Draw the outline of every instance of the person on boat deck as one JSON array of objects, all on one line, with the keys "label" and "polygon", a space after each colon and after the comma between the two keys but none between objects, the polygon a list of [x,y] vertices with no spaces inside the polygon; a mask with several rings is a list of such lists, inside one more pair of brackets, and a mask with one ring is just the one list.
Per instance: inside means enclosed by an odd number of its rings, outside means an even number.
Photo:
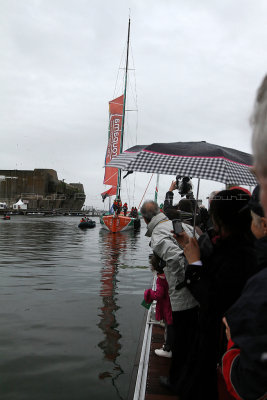
[{"label": "person on boat deck", "polygon": [[125,216],[127,215],[128,206],[126,202],[125,202],[123,206],[124,217]]},{"label": "person on boat deck", "polygon": [[138,212],[136,207],[132,207],[131,211],[130,216],[134,218],[138,218]]},{"label": "person on boat deck", "polygon": [[[177,384],[177,393],[182,400],[195,400],[218,399],[217,386],[217,364],[223,351],[221,342],[222,318],[225,313],[238,298],[248,279],[257,271],[256,264],[256,257],[253,245],[253,237],[250,229],[251,221],[250,210],[246,207],[251,197],[242,190],[222,190],[211,203],[210,212],[217,236],[207,243],[206,234],[200,237],[199,242],[194,238],[189,238],[184,231],[179,236],[175,235],[176,239],[184,249],[184,253],[189,264],[186,269],[185,278],[186,286],[198,301],[200,306],[198,333],[196,342],[191,344],[191,351],[190,362],[186,366]],[[202,237],[205,238],[205,247],[202,246]]]},{"label": "person on boat deck", "polygon": [[115,215],[117,213],[118,207],[118,201],[116,198],[113,203],[113,208]]},{"label": "person on boat deck", "polygon": [[[226,313],[224,321],[226,325],[227,336],[229,340],[228,345],[228,350],[223,357],[222,364],[224,377],[229,392],[238,400],[244,400],[267,399],[267,274],[266,239],[267,231],[266,227],[267,211],[267,92],[267,75],[266,75],[257,93],[252,119],[253,129],[252,144],[254,156],[254,171],[260,186],[260,193],[254,192],[254,204],[250,205],[252,212],[252,232],[257,237],[256,246],[258,265],[260,271],[249,280],[240,298]],[[260,201],[262,212],[257,205]]]},{"label": "person on boat deck", "polygon": [[118,215],[120,214],[122,207],[122,203],[120,199],[121,198],[118,198],[114,200],[113,207],[115,214]]},{"label": "person on boat deck", "polygon": [[[172,359],[169,373],[169,377],[160,377],[161,383],[165,386],[172,388],[182,371],[187,361],[188,352],[194,339],[197,327],[198,317],[198,303],[194,297],[186,287],[184,283],[185,273],[185,259],[182,248],[173,237],[172,232],[173,227],[172,223],[160,210],[156,202],[152,201],[145,201],[141,208],[141,213],[147,225],[147,229],[146,236],[151,238],[150,246],[155,254],[166,263],[164,271],[169,287],[169,293],[172,310],[174,339],[172,350]],[[182,226],[187,235],[192,237],[193,228],[182,222]]]},{"label": "person on boat deck", "polygon": [[117,214],[119,215],[121,213],[122,207],[122,203],[120,198],[118,196],[117,203]]},{"label": "person on boat deck", "polygon": [[161,349],[155,349],[155,354],[159,356],[163,356],[168,358],[172,358],[172,352],[171,350],[173,341],[172,318],[172,312],[169,294],[168,291],[169,287],[163,269],[167,264],[154,253],[150,258],[150,262],[152,271],[157,273],[156,290],[149,289],[145,290],[144,294],[144,298],[147,303],[151,303],[156,299],[156,320],[160,321],[163,320],[165,324],[165,343]]}]

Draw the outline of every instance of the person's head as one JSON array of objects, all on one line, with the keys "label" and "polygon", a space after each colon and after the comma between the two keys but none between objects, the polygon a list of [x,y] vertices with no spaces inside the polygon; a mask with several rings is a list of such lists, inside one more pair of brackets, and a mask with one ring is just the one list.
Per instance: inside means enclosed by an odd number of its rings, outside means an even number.
[{"label": "person's head", "polygon": [[190,213],[194,212],[193,211],[192,201],[188,199],[181,199],[178,204],[177,207],[178,210]]},{"label": "person's head", "polygon": [[242,192],[249,194],[247,195],[251,196],[251,192],[247,189],[240,186],[232,186],[228,188],[231,190],[238,189],[244,191]]},{"label": "person's head", "polygon": [[149,201],[145,201],[142,206],[140,212],[144,219],[147,224],[151,221],[153,217],[160,213],[160,211],[159,207],[157,203],[151,200],[147,200]]},{"label": "person's head", "polygon": [[166,264],[160,257],[159,258],[155,252],[149,257],[149,261],[151,265],[151,269],[152,271],[156,271],[159,274],[165,273],[164,272],[163,268],[167,265]]},{"label": "person's head", "polygon": [[257,92],[254,108],[253,114],[251,118],[251,122],[253,127],[252,143],[254,158],[254,165],[255,173],[259,182],[260,186],[260,199],[266,218],[267,216],[267,74],[263,79],[262,83]]},{"label": "person's head", "polygon": [[209,208],[212,201],[216,196],[219,192],[217,189],[216,191],[212,191],[208,197],[207,197],[209,206]]},{"label": "person's head", "polygon": [[215,231],[220,234],[221,237],[234,236],[251,236],[251,232],[250,228],[251,222],[251,216],[249,208],[247,207],[250,197],[248,194],[241,190],[237,189],[231,190],[225,190],[218,192],[212,201],[210,205],[210,214],[212,218],[214,226]]},{"label": "person's head", "polygon": [[258,239],[267,236],[267,218],[265,217],[261,217],[253,212],[252,210],[251,212],[252,219],[251,226],[251,230],[254,236]]},{"label": "person's head", "polygon": [[267,236],[267,218],[264,217],[264,212],[262,207],[260,203],[260,187],[258,184],[253,191],[251,198],[248,204],[248,206],[251,211],[252,220],[251,225],[251,229],[254,236],[258,239],[263,238],[261,237]]}]

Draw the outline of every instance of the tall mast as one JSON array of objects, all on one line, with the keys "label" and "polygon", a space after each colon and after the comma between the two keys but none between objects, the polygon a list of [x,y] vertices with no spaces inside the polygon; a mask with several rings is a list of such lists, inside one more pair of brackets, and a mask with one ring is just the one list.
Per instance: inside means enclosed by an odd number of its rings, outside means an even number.
[{"label": "tall mast", "polygon": [[[130,35],[130,19],[129,17],[128,26],[127,45],[126,61],[125,74],[124,96],[123,103],[123,111],[122,120],[121,137],[120,150],[120,154],[123,150],[123,140],[124,132],[125,116],[126,100],[127,88],[128,68],[129,49]],[[118,175],[117,194],[116,198],[120,197],[121,183],[121,169],[119,169],[118,171]]]}]

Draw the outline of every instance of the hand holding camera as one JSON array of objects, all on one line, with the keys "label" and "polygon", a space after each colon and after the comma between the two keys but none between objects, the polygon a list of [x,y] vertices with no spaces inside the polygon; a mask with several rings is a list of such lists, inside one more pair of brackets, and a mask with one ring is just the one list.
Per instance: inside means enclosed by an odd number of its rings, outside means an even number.
[{"label": "hand holding camera", "polygon": [[171,192],[175,190],[176,188],[177,190],[176,180],[174,180],[174,182],[173,180],[169,189],[170,192],[171,190]]},{"label": "hand holding camera", "polygon": [[179,236],[184,230],[182,226],[182,223],[180,219],[173,219],[172,221],[174,232],[175,234]]},{"label": "hand holding camera", "polygon": [[181,220],[177,219],[173,219],[175,220],[172,220],[174,230],[172,232],[174,233],[174,237],[180,246],[180,247],[184,248],[184,247],[189,241],[189,237],[187,233],[184,230],[182,226]]},{"label": "hand holding camera", "polygon": [[190,177],[184,177],[177,175],[176,178],[176,187],[178,191],[181,196],[182,197],[186,195],[192,194],[193,186],[192,182]]},{"label": "hand holding camera", "polygon": [[184,249],[184,253],[187,260],[189,264],[191,264],[193,263],[201,260],[200,254],[200,250],[197,239],[194,237],[190,237],[188,242],[185,246]]}]

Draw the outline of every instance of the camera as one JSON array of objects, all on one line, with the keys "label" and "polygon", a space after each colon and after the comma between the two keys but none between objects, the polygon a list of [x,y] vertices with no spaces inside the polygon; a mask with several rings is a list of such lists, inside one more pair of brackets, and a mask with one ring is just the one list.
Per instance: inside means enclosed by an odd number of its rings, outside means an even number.
[{"label": "camera", "polygon": [[184,230],[182,226],[181,220],[179,219],[173,219],[172,221],[173,225],[174,233],[177,235],[181,234]]},{"label": "camera", "polygon": [[192,186],[191,178],[189,177],[184,177],[177,175],[176,178],[176,186],[178,191],[181,196],[181,197],[192,194],[193,184]]}]

